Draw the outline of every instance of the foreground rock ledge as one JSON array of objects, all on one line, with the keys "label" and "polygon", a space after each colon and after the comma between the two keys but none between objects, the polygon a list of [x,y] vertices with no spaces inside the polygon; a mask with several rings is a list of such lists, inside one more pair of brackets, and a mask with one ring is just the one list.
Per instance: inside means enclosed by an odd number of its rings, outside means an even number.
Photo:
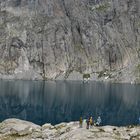
[{"label": "foreground rock ledge", "polygon": [[25,121],[17,119],[8,119],[0,123],[0,140],[86,140],[90,139],[94,140],[130,140],[128,139],[135,140],[140,140],[140,126],[119,127],[111,126],[94,127],[88,130],[86,128],[86,124],[83,124],[83,128],[79,128],[78,122],[63,123],[53,126],[50,124],[45,124],[42,126],[37,125],[30,122]]}]

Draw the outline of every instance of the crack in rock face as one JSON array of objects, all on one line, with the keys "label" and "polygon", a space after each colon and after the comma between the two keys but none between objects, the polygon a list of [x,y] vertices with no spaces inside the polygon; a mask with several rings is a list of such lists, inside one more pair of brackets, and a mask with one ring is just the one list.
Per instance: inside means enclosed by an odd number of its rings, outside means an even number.
[{"label": "crack in rock face", "polygon": [[[83,80],[84,75],[91,75],[87,79],[94,80],[112,81],[123,82],[140,82],[140,61],[139,63],[140,52],[140,0],[122,0],[124,1],[109,0],[52,0],[0,0],[0,78],[5,79],[43,79],[47,80],[52,79],[61,80],[65,79],[70,80]],[[31,74],[25,76],[27,72]]]}]

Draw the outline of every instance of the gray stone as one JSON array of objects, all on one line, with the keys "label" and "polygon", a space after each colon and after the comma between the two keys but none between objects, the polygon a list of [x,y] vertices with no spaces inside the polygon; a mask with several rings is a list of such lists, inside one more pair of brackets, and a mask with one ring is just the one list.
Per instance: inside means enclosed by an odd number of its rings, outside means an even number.
[{"label": "gray stone", "polygon": [[50,124],[44,124],[42,127],[43,132],[45,129],[51,129],[55,127]]},{"label": "gray stone", "polygon": [[5,134],[3,133],[10,134],[16,134],[20,136],[28,135],[35,131],[36,131],[36,132],[41,130],[41,127],[30,122],[24,121],[22,121],[18,119],[8,119],[6,120],[0,124],[0,133]]},{"label": "gray stone", "polygon": [[[138,140],[139,138],[140,126],[126,127],[105,126],[97,127],[95,126],[91,128],[88,130],[86,129],[86,125],[85,121],[83,124],[83,128],[79,128],[79,126],[78,122],[63,123],[53,126],[50,124],[45,124],[41,127],[32,123],[25,121],[24,121],[17,119],[9,119],[0,123],[0,140],[6,140],[4,139],[11,140],[86,140],[90,139],[95,140],[118,140],[118,139],[122,140],[126,139],[127,140],[134,139]],[[52,130],[51,127],[54,127]]]},{"label": "gray stone", "polygon": [[101,131],[112,133],[116,128],[112,126],[103,126],[101,129]]},{"label": "gray stone", "polygon": [[65,123],[61,123],[57,125],[55,125],[55,129],[58,129],[56,130],[63,128],[67,126],[67,124]]},{"label": "gray stone", "polygon": [[132,129],[129,135],[133,137],[136,137],[138,134],[137,130],[134,128],[133,127],[133,131]]},{"label": "gray stone", "polygon": [[119,82],[132,82],[130,83],[140,82],[139,73],[140,75],[140,50],[140,17],[139,19],[140,11],[140,4],[139,0],[131,1],[125,0],[121,1],[111,0],[101,0],[97,1],[93,0],[55,0],[51,1],[39,0],[34,1],[24,0],[23,1],[17,0],[0,0],[0,79],[28,79],[32,80],[41,79],[61,80],[65,79],[70,80],[82,80],[84,74],[91,74],[90,80],[110,81]]}]

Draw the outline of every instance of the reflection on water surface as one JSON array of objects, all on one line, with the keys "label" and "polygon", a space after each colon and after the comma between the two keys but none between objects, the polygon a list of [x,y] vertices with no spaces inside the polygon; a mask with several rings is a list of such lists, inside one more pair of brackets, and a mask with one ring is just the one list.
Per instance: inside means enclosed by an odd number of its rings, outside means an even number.
[{"label": "reflection on water surface", "polygon": [[45,123],[49,123],[56,124],[62,122],[66,122],[78,120],[80,116],[86,118],[92,115],[94,119],[99,115],[102,117],[103,125],[122,125],[137,124],[140,113],[140,85],[122,84],[115,84],[94,82],[86,83],[70,81],[68,82],[64,81],[54,82],[32,81],[0,81],[0,121],[9,118],[18,118],[30,121],[41,125]]}]

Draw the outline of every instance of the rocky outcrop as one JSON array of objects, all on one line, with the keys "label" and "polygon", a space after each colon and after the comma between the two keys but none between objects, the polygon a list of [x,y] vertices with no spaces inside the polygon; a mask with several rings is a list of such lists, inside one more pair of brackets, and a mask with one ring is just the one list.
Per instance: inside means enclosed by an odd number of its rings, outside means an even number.
[{"label": "rocky outcrop", "polygon": [[140,54],[140,0],[60,0],[0,0],[0,78],[5,79],[55,79],[59,80],[63,79],[74,80],[82,80],[85,74],[90,75],[90,80],[97,80],[131,82],[139,82],[140,66],[139,58]]},{"label": "rocky outcrop", "polygon": [[63,123],[53,126],[50,124],[44,124],[43,126],[39,126],[29,122],[16,119],[9,119],[0,123],[0,140],[51,140],[86,140],[90,139],[95,140],[99,140],[103,139],[112,140],[138,140],[140,139],[140,127],[138,126],[119,127],[111,126],[107,126],[97,127],[93,126],[92,128],[88,129],[87,130],[84,122],[83,128],[79,128],[78,122]]}]

